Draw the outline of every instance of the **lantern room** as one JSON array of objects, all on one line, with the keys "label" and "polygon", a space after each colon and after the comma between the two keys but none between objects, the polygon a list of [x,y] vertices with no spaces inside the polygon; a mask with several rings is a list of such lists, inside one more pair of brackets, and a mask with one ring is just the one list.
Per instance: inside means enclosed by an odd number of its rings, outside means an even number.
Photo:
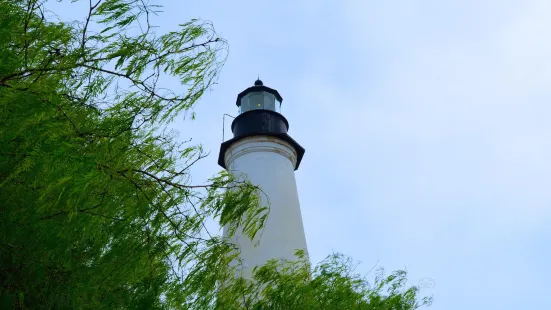
[{"label": "lantern room", "polygon": [[222,167],[226,169],[226,151],[235,143],[249,137],[270,137],[270,139],[279,139],[288,144],[295,150],[297,158],[295,165],[295,170],[297,170],[305,151],[304,148],[288,135],[289,125],[288,121],[281,113],[281,108],[282,98],[277,90],[264,86],[262,81],[257,80],[252,87],[247,88],[237,96],[236,104],[239,109],[239,113],[232,122],[231,127],[233,138],[222,143],[219,154],[218,163]]},{"label": "lantern room", "polygon": [[238,115],[252,110],[268,110],[276,112],[281,114],[281,108],[282,98],[279,93],[275,90],[268,87],[264,86],[262,80],[258,80],[254,82],[254,86],[248,88],[244,91],[239,94],[237,100],[236,104],[238,107]]}]

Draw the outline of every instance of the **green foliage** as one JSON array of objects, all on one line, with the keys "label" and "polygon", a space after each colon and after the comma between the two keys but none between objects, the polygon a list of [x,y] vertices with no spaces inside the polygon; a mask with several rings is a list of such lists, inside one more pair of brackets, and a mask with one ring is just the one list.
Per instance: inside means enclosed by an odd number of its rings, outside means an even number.
[{"label": "green foliage", "polygon": [[[52,17],[41,1],[1,0],[0,7],[0,308],[93,309],[167,308],[174,309],[238,308],[246,305],[235,301],[257,295],[257,309],[295,309],[321,306],[327,309],[356,302],[362,305],[404,305],[377,309],[411,309],[416,296],[414,288],[405,292],[391,291],[386,298],[379,293],[381,288],[368,289],[343,272],[336,261],[329,261],[314,271],[312,278],[307,265],[297,268],[274,262],[257,270],[256,279],[264,289],[260,292],[252,291],[247,281],[232,278],[237,254],[235,247],[206,229],[205,220],[214,218],[234,232],[240,226],[251,239],[263,225],[267,208],[260,205],[259,188],[237,180],[223,172],[202,184],[191,184],[190,166],[206,156],[200,146],[176,142],[174,133],[164,131],[166,124],[181,112],[190,110],[205,91],[214,83],[226,55],[226,43],[217,37],[210,23],[193,20],[166,34],[156,35],[149,20],[159,7],[135,0],[96,0],[90,3],[89,14],[83,21],[61,22]],[[167,90],[158,86],[170,78],[180,80],[179,92]],[[384,284],[400,283],[401,273]],[[325,304],[316,304],[317,296],[329,301]]]},{"label": "green foliage", "polygon": [[308,259],[302,251],[297,251],[297,261],[270,260],[263,266],[255,268],[253,279],[240,279],[222,288],[217,306],[220,309],[286,309],[290,310],[299,309],[358,309],[381,310],[409,310],[432,304],[431,298],[417,299],[418,287],[406,287],[406,273],[401,270],[385,277],[383,268],[378,270],[372,284],[367,281],[365,276],[354,274],[355,266],[351,259],[339,254],[332,254],[312,269]]},{"label": "green foliage", "polygon": [[[181,292],[194,285],[203,285],[204,275],[200,271],[215,264],[233,248],[218,238],[210,238],[204,228],[204,219],[221,216],[226,223],[236,222],[249,210],[261,210],[255,188],[246,184],[236,184],[238,190],[227,191],[233,179],[224,172],[203,185],[190,185],[189,167],[197,160],[205,156],[200,146],[174,143],[174,135],[160,133],[156,128],[179,112],[190,108],[214,79],[222,63],[215,61],[225,45],[215,35],[209,25],[195,21],[182,25],[181,30],[156,38],[149,29],[131,36],[129,29],[149,8],[140,6],[133,1],[103,1],[91,8],[90,20],[95,19],[105,27],[101,34],[89,34],[90,21],[72,25],[52,22],[43,17],[44,8],[36,1],[1,1],[0,6],[0,70],[0,198],[2,205],[0,212],[0,291],[6,303],[33,308],[152,308],[182,304],[185,298]],[[163,75],[178,77],[184,83],[182,95],[161,92],[155,84]],[[218,272],[209,269],[210,277],[216,278]],[[179,270],[188,270],[184,277]]]}]

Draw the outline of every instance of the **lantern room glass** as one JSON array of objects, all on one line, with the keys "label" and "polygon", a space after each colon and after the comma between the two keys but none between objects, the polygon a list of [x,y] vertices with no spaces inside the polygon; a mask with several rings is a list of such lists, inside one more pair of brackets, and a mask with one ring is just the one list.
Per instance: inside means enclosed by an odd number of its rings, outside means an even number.
[{"label": "lantern room glass", "polygon": [[245,112],[253,110],[262,109],[269,110],[281,113],[281,102],[271,93],[262,91],[260,92],[252,92],[242,97],[238,111],[239,114],[245,113]]}]

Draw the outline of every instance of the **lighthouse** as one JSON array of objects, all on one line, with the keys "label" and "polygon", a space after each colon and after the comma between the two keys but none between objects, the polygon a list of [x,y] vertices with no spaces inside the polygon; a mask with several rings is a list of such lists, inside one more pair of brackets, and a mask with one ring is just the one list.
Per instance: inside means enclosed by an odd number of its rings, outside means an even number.
[{"label": "lighthouse", "polygon": [[[262,265],[271,259],[281,259],[294,260],[296,251],[303,250],[307,255],[307,248],[294,171],[298,169],[305,151],[288,133],[289,123],[281,113],[282,98],[278,91],[263,85],[263,81],[257,80],[252,87],[247,88],[237,96],[238,115],[231,124],[233,138],[221,144],[218,164],[238,179],[246,179],[261,189],[261,202],[269,207],[269,212],[262,229],[252,241],[239,228],[229,240],[239,248],[242,261],[242,276],[250,278],[253,267]],[[223,235],[228,238],[228,230],[224,227]]]}]

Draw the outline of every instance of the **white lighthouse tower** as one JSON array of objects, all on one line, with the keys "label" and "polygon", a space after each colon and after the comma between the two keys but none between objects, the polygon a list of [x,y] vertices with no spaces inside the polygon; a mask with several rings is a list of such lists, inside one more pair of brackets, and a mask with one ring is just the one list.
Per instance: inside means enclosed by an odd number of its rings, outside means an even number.
[{"label": "white lighthouse tower", "polygon": [[[243,265],[242,276],[250,278],[253,267],[265,264],[268,259],[281,259],[294,260],[296,250],[303,250],[308,253],[302,220],[294,171],[298,168],[305,151],[302,147],[287,134],[289,127],[288,121],[281,113],[282,98],[277,91],[263,85],[262,81],[258,80],[253,85],[239,94],[236,103],[240,114],[232,122],[231,127],[234,137],[221,145],[218,163],[237,178],[246,178],[253,184],[259,186],[263,193],[261,197],[263,203],[268,204],[269,212],[263,230],[259,232],[255,240],[251,240],[238,229],[231,241],[239,247]],[[224,228],[224,238],[229,234]]]}]

